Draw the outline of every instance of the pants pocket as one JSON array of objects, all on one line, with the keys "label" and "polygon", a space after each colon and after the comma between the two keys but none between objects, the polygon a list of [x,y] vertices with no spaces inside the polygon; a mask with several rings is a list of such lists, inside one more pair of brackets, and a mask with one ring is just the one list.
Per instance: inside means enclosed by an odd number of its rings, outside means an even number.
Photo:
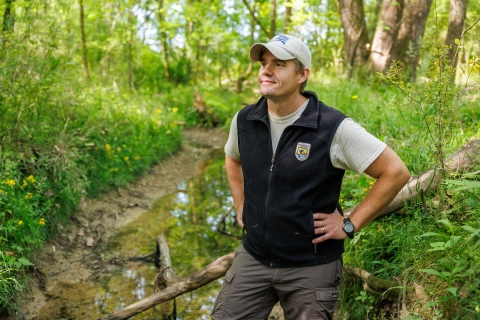
[{"label": "pants pocket", "polygon": [[226,272],[225,279],[212,311],[212,319],[217,320],[223,319],[226,302],[228,298],[230,291],[231,286],[236,274],[235,272],[230,269]]},{"label": "pants pocket", "polygon": [[338,293],[338,288],[334,287],[331,288],[318,288],[314,291],[316,291],[316,300],[315,315],[316,315],[315,319],[333,319],[333,316],[337,301],[339,292]]}]

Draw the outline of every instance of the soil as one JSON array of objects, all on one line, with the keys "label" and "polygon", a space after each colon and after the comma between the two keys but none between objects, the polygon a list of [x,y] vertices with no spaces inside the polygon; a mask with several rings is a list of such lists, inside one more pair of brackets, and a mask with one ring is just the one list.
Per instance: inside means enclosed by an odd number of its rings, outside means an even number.
[{"label": "soil", "polygon": [[59,288],[68,289],[69,285],[80,282],[87,283],[89,279],[97,278],[100,274],[116,268],[123,262],[112,259],[104,259],[103,251],[118,228],[138,218],[140,214],[150,209],[155,200],[176,190],[179,183],[195,175],[202,161],[208,158],[211,153],[222,149],[226,141],[228,134],[224,129],[208,129],[199,128],[184,131],[183,136],[184,143],[182,149],[165,160],[151,168],[148,174],[125,187],[113,190],[94,199],[82,199],[78,211],[74,213],[68,223],[59,227],[61,232],[55,240],[45,245],[43,249],[39,251],[35,258],[33,272],[27,275],[28,279],[27,287],[21,295],[17,298],[18,310],[17,314],[10,316],[7,320],[32,319],[52,319],[49,315],[49,307],[57,304],[55,291]]}]

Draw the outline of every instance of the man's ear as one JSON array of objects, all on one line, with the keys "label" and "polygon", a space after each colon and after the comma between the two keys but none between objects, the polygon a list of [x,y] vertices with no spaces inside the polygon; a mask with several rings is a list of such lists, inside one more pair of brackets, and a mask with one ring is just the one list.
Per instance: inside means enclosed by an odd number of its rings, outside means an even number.
[{"label": "man's ear", "polygon": [[310,69],[308,68],[304,68],[303,72],[300,75],[299,83],[301,83],[305,82],[308,78],[310,74]]}]

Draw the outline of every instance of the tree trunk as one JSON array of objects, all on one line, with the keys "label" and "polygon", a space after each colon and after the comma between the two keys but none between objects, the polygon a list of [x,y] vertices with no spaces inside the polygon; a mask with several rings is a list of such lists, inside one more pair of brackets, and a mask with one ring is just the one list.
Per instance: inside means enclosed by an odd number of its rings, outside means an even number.
[{"label": "tree trunk", "polygon": [[[386,209],[384,209],[377,219],[397,211],[404,207],[405,203],[418,199],[421,195],[436,189],[439,185],[441,181],[440,173],[437,170],[431,169],[423,173],[410,179],[410,180],[402,189]],[[465,172],[474,166],[480,163],[480,139],[473,142],[461,150],[450,156],[445,159],[446,169],[447,173],[460,173]],[[345,215],[349,215],[356,208],[352,208],[345,211]]]},{"label": "tree trunk", "polygon": [[403,70],[410,71],[410,80],[415,83],[420,50],[422,45],[425,28],[427,19],[431,5],[432,0],[405,0],[405,4],[402,16],[402,19],[399,31],[391,52],[391,55],[387,62],[386,69],[388,69],[393,62],[393,60],[399,61]]},{"label": "tree trunk", "polygon": [[89,71],[87,56],[87,51],[85,35],[84,11],[83,0],[79,0],[80,14],[80,18],[79,16],[80,22],[81,39],[82,53],[82,57],[84,73],[85,78],[88,79],[90,78]]},{"label": "tree trunk", "polygon": [[165,26],[164,19],[165,21],[164,11],[165,13],[163,6],[164,5],[163,0],[158,0],[158,16],[160,27],[159,33],[160,35],[162,45],[164,62],[165,70],[165,77],[168,83],[169,81],[170,83],[170,71],[168,55],[168,49],[167,34],[165,30]]},{"label": "tree trunk", "polygon": [[270,19],[270,32],[269,39],[273,38],[275,36],[276,28],[276,4],[277,6],[276,0],[271,0]]},{"label": "tree trunk", "polygon": [[10,32],[13,30],[14,24],[14,16],[12,12],[12,8],[13,2],[16,0],[6,0],[3,18],[3,24],[2,29],[4,33],[6,32]]},{"label": "tree trunk", "polygon": [[451,46],[448,51],[448,59],[450,62],[452,67],[456,67],[458,59],[457,48],[455,44],[455,39],[461,39],[466,17],[467,3],[468,0],[450,0],[450,8],[448,30],[447,32],[446,43],[447,46]]},{"label": "tree trunk", "polygon": [[[243,83],[249,76],[253,70],[253,62],[249,60],[249,64],[247,70],[242,74],[238,77],[236,84],[236,92],[240,94],[243,90]],[[255,42],[254,38],[255,28],[255,21],[253,17],[250,17],[250,45],[252,46]]]},{"label": "tree trunk", "polygon": [[260,20],[256,17],[255,13],[254,8],[251,7],[247,1],[248,0],[242,0],[243,4],[244,3],[248,10],[251,16],[255,21],[267,37],[271,38],[270,35],[271,34],[262,24]]},{"label": "tree trunk", "polygon": [[379,22],[372,42],[370,58],[370,70],[372,73],[379,72],[383,72],[390,57],[391,51],[398,34],[404,6],[404,0],[384,0],[382,5]]},{"label": "tree trunk", "polygon": [[133,67],[133,40],[135,27],[133,23],[134,19],[133,18],[133,12],[131,11],[130,10],[128,19],[129,23],[129,38],[127,47],[128,49],[128,73],[129,85],[130,95],[133,90],[135,92],[134,78]]},{"label": "tree trunk", "polygon": [[[391,301],[395,301],[398,297],[400,293],[400,289],[394,288],[399,286],[399,284],[393,281],[379,278],[360,268],[347,265],[343,266],[342,274],[345,276],[351,276],[360,279],[364,284],[364,290],[375,295],[380,296],[384,294],[383,298]],[[386,294],[383,293],[389,290]]]},{"label": "tree trunk", "polygon": [[285,5],[284,24],[283,31],[285,34],[289,34],[291,30],[290,29],[291,23],[292,7],[293,5],[292,0],[285,0]]},{"label": "tree trunk", "polygon": [[344,31],[344,43],[345,63],[348,69],[348,77],[352,77],[353,70],[363,65],[367,62],[369,53],[367,50],[368,36],[365,22],[363,6],[363,0],[339,0],[339,7],[342,24]]}]

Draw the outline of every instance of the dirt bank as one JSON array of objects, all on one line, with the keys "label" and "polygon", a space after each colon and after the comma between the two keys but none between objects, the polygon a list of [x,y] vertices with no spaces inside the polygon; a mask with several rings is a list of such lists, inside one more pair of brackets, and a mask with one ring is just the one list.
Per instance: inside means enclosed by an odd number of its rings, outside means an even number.
[{"label": "dirt bank", "polygon": [[31,319],[57,319],[62,317],[72,319],[69,314],[58,314],[58,306],[62,304],[60,292],[67,289],[74,283],[84,282],[87,287],[89,280],[98,278],[102,273],[109,272],[125,262],[104,255],[105,248],[120,227],[134,220],[141,214],[150,209],[155,200],[176,190],[179,183],[195,175],[201,162],[207,158],[211,153],[222,149],[227,137],[227,131],[220,129],[195,129],[184,131],[184,145],[182,149],[161,163],[153,167],[147,175],[124,188],[115,189],[95,199],[86,199],[81,202],[79,209],[72,217],[67,225],[59,226],[61,232],[57,239],[45,245],[44,249],[39,252],[35,258],[34,272],[28,275],[29,279],[27,289],[17,300],[19,307],[18,313],[7,318],[8,320]]}]

